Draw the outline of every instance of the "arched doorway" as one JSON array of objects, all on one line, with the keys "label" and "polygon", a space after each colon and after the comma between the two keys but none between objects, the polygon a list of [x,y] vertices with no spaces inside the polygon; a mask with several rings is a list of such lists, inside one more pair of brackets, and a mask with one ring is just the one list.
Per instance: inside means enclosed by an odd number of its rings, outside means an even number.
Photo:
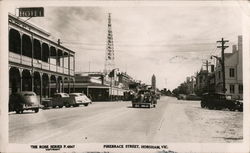
[{"label": "arched doorway", "polygon": [[38,60],[41,60],[41,44],[39,40],[35,39],[34,38],[33,44],[34,42],[34,58]]},{"label": "arched doorway", "polygon": [[34,92],[39,96],[41,96],[41,76],[39,72],[34,72]]},{"label": "arched doorway", "polygon": [[41,96],[48,98],[49,96],[49,78],[48,74],[44,73],[42,76],[42,93],[43,95]]},{"label": "arched doorway", "polygon": [[23,34],[22,39],[22,54],[25,56],[32,58],[32,44],[31,40],[29,36],[25,34]]},{"label": "arched doorway", "polygon": [[57,64],[55,65],[62,67],[63,65],[63,54],[62,50],[58,49],[57,54],[57,63],[56,61]]},{"label": "arched doorway", "polygon": [[47,62],[48,64],[49,58],[49,48],[48,44],[44,43],[42,45],[42,61]]},{"label": "arched doorway", "polygon": [[55,76],[53,75],[51,75],[50,80],[50,96],[51,96],[55,95],[53,94],[57,92],[57,80]]},{"label": "arched doorway", "polygon": [[21,91],[21,78],[20,73],[18,68],[12,67],[11,67],[9,71],[9,94],[15,93]]},{"label": "arched doorway", "polygon": [[64,79],[64,91],[65,93],[69,93],[70,89],[69,91],[69,80],[66,76]]},{"label": "arched doorway", "polygon": [[13,29],[10,29],[9,34],[9,51],[13,52],[20,55],[21,53],[21,38],[20,34],[17,30]]},{"label": "arched doorway", "polygon": [[32,91],[32,79],[31,72],[28,70],[24,69],[22,72],[22,91]]}]

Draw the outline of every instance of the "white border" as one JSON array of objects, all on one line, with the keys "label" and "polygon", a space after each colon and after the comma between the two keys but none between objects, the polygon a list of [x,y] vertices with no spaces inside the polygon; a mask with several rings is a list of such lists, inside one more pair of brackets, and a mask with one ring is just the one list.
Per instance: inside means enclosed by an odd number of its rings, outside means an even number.
[{"label": "white border", "polygon": [[[166,143],[161,145],[168,145],[170,150],[178,152],[233,152],[231,153],[239,152],[243,152],[245,153],[250,152],[250,142],[249,144],[250,136],[250,122],[249,115],[250,111],[249,100],[249,91],[250,85],[249,76],[250,66],[249,62],[250,36],[250,21],[249,23],[250,18],[249,3],[246,1],[176,1],[73,1],[75,0],[67,1],[6,1],[8,0],[0,2],[0,67],[0,106],[1,131],[0,140],[0,151],[7,152],[44,152],[44,150],[36,150],[30,149],[30,144],[8,144],[8,108],[7,104],[8,98],[8,72],[8,49],[8,36],[8,14],[7,9],[10,5],[25,6],[83,6],[116,7],[129,7],[133,6],[148,7],[156,6],[160,7],[169,6],[190,6],[188,5],[197,6],[214,6],[223,4],[225,6],[230,6],[237,5],[242,8],[243,24],[243,65],[244,103],[243,128],[244,138],[243,143]],[[60,151],[65,152],[71,152],[75,151],[78,152],[89,151],[132,152],[150,152],[154,151],[149,149],[148,150],[118,149],[103,149],[103,143],[89,143],[87,144],[75,144],[76,148],[72,150],[70,149]],[[118,143],[121,144],[126,144],[124,143]],[[153,150],[156,151],[161,151],[159,150]]]}]

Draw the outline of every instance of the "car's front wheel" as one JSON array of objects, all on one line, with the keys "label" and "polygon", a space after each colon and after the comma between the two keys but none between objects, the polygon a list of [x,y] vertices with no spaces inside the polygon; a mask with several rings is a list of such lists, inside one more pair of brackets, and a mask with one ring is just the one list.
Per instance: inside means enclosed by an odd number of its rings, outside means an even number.
[{"label": "car's front wheel", "polygon": [[228,109],[231,111],[235,111],[236,109],[232,107]]},{"label": "car's front wheel", "polygon": [[39,112],[39,108],[35,108],[37,109],[34,109],[35,113],[38,113]]},{"label": "car's front wheel", "polygon": [[48,103],[44,103],[44,108],[48,108],[49,107]]},{"label": "car's front wheel", "polygon": [[201,102],[201,107],[204,108],[205,108],[205,106],[204,102]]},{"label": "car's front wheel", "polygon": [[16,114],[22,114],[23,112],[23,110],[16,110]]},{"label": "car's front wheel", "polygon": [[78,107],[80,105],[78,104],[74,104],[73,107]]}]

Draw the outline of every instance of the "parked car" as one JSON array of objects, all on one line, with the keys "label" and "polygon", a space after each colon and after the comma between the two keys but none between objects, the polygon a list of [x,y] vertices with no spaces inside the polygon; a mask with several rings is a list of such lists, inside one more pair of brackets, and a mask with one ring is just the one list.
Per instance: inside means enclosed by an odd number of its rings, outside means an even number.
[{"label": "parked car", "polygon": [[69,96],[73,98],[74,102],[73,106],[77,106],[76,107],[82,104],[82,105],[87,106],[92,102],[85,94],[81,93],[70,93]]},{"label": "parked car", "polygon": [[186,95],[184,94],[179,94],[177,97],[178,100],[182,100],[186,99]]},{"label": "parked car", "polygon": [[21,91],[23,92],[19,92],[11,94],[9,98],[9,111],[16,111],[17,114],[22,113],[23,113],[24,110],[31,110],[35,111],[35,113],[39,112],[40,103],[38,98],[36,94],[34,92],[30,91]]},{"label": "parked car", "polygon": [[68,107],[70,107],[74,105],[75,103],[73,99],[73,98],[70,97],[69,94],[65,93],[55,93],[51,100],[51,105],[54,109],[56,107],[62,108],[63,106]]},{"label": "parked car", "polygon": [[188,100],[201,100],[201,97],[200,97],[195,94],[190,94],[186,96],[185,99]]},{"label": "parked car", "polygon": [[135,94],[134,98],[132,100],[132,107],[140,106],[138,107],[144,106],[149,108],[154,107],[156,107],[157,101],[157,99],[155,93],[154,93],[149,90],[141,90],[136,94]]},{"label": "parked car", "polygon": [[160,93],[156,93],[156,98],[159,99],[160,99],[161,95]]},{"label": "parked car", "polygon": [[241,111],[243,111],[243,103],[237,100],[232,99],[232,97],[231,95],[227,95],[222,93],[204,93],[201,102],[201,106],[202,108],[215,109],[228,109],[232,111],[236,110]]}]

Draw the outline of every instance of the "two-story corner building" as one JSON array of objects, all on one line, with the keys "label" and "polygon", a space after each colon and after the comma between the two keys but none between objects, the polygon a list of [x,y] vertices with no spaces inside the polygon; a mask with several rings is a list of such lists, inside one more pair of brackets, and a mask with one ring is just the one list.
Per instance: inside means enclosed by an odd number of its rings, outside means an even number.
[{"label": "two-story corner building", "polygon": [[[242,60],[242,36],[238,36],[238,45],[233,45],[232,49],[232,53],[226,53],[224,54],[225,60],[224,59],[225,67],[225,78],[226,94],[232,95],[233,98],[238,99],[243,99],[243,79]],[[223,84],[222,71],[221,66],[217,60],[217,62],[215,72],[215,90],[218,92],[222,92]]]},{"label": "two-story corner building", "polygon": [[58,42],[50,40],[50,34],[42,29],[11,14],[9,14],[9,81],[9,90],[10,94],[14,92],[23,91],[33,91],[37,94],[42,97],[48,97],[52,96],[56,92],[72,92],[74,89],[75,58],[75,52],[61,45],[58,40]]},{"label": "two-story corner building", "polygon": [[208,92],[208,74],[209,74],[207,70],[202,70],[201,68],[200,73],[199,71],[196,75],[196,81],[195,85],[196,84],[195,86],[196,94],[200,95],[205,92]]},{"label": "two-story corner building", "polygon": [[129,89],[129,85],[133,82],[133,78],[130,76],[125,72],[122,72],[117,74],[118,79],[118,83],[121,84],[122,88],[128,90]]},{"label": "two-story corner building", "polygon": [[129,81],[129,76],[124,74],[125,73],[118,73],[116,77],[118,79],[112,79],[112,83],[111,84],[111,79],[108,80],[104,78],[106,77],[107,79],[108,75],[102,72],[80,72],[75,74],[75,91],[78,92],[84,93],[94,101],[102,101],[115,100],[119,100],[123,99],[125,95],[124,95],[128,90],[129,89],[124,87],[129,86],[129,84],[125,84]]},{"label": "two-story corner building", "polygon": [[192,76],[190,77],[186,77],[187,92],[189,94],[193,94],[195,92],[196,82],[196,77]]},{"label": "two-story corner building", "polygon": [[105,85],[104,80],[104,78],[105,74],[101,72],[76,72],[75,77],[75,91],[79,93],[83,93],[87,95],[92,101],[105,101],[109,100],[109,93],[110,87],[109,85]]}]

